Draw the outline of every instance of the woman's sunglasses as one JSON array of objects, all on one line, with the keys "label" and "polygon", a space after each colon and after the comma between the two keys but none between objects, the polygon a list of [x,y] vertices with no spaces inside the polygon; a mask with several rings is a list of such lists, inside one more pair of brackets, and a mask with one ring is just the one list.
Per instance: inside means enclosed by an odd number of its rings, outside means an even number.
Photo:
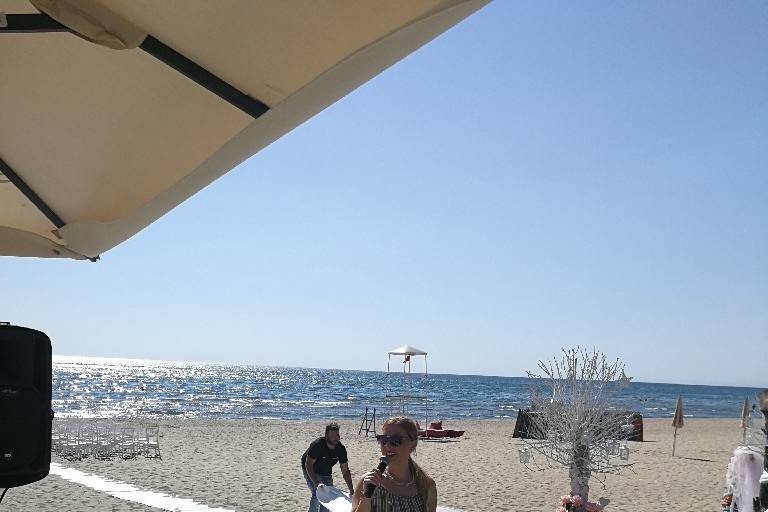
[{"label": "woman's sunglasses", "polygon": [[404,436],[397,434],[389,436],[387,435],[376,435],[376,441],[381,445],[389,444],[393,446],[399,446],[403,442]]}]

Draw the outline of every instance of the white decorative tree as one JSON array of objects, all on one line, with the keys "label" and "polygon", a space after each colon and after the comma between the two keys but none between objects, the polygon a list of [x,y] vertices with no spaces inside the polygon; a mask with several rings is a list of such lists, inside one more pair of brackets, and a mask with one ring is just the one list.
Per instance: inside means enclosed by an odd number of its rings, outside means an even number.
[{"label": "white decorative tree", "polygon": [[622,441],[632,433],[631,414],[614,408],[610,400],[617,390],[628,385],[630,380],[624,373],[624,364],[619,361],[609,362],[604,354],[596,350],[588,351],[578,347],[574,349],[563,349],[560,359],[554,358],[549,364],[539,360],[540,374],[528,372],[528,376],[534,380],[531,389],[532,399],[531,424],[520,461],[542,468],[539,464],[530,460],[527,454],[542,455],[550,467],[568,467],[572,495],[580,495],[585,506],[589,496],[589,480],[593,475],[602,482],[600,475],[616,473],[628,466],[629,450]]}]

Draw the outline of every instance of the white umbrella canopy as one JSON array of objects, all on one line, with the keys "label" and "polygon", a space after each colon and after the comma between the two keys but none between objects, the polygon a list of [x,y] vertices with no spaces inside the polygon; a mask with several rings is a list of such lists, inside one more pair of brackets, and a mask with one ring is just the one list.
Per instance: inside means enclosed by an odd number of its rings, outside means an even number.
[{"label": "white umbrella canopy", "polygon": [[0,255],[93,259],[124,241],[258,151],[491,1],[487,0],[263,0],[29,0],[0,0],[0,61],[3,67],[0,89]]},{"label": "white umbrella canopy", "polygon": [[409,345],[405,345],[391,350],[387,354],[394,355],[427,355],[427,352],[421,350],[417,348],[413,347]]}]

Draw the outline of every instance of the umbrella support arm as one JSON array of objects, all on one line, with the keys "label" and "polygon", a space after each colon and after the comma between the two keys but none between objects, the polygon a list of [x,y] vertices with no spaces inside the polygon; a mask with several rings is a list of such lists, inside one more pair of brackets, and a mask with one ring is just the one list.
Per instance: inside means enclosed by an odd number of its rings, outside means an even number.
[{"label": "umbrella support arm", "polygon": [[62,32],[71,32],[68,28],[45,14],[6,14],[0,13],[0,33],[39,33]]},{"label": "umbrella support arm", "polygon": [[249,115],[255,119],[267,112],[270,108],[260,101],[242,92],[231,85],[163,43],[149,34],[139,47],[146,52],[227,102]]},{"label": "umbrella support arm", "polygon": [[33,203],[44,216],[57,228],[61,228],[66,224],[23,180],[5,161],[0,158],[0,173],[4,175],[29,201]]},{"label": "umbrella support arm", "polygon": [[[269,107],[260,101],[244,93],[196,63],[160,41],[149,34],[139,47],[141,49],[222,99],[255,119],[268,111]],[[0,14],[0,34],[7,33],[15,34],[31,33],[72,32],[71,30],[46,14]]]},{"label": "umbrella support arm", "polygon": [[[0,175],[5,176],[9,182],[13,184],[57,229],[65,226],[65,222],[38,196],[32,188],[28,186],[20,176],[0,157]],[[92,262],[99,260],[99,256],[91,257],[81,255]]]}]

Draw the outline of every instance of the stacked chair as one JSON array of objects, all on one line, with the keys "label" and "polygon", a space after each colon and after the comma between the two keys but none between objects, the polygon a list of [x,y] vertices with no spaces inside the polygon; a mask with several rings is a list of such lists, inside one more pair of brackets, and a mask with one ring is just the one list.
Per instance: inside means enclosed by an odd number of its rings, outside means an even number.
[{"label": "stacked chair", "polygon": [[118,423],[101,420],[66,419],[62,420],[56,419],[54,423],[52,433],[52,451],[57,454],[69,460],[80,460],[90,457],[103,460],[120,459],[132,459],[140,457],[161,459],[159,424],[146,424],[139,426],[132,424]]}]

